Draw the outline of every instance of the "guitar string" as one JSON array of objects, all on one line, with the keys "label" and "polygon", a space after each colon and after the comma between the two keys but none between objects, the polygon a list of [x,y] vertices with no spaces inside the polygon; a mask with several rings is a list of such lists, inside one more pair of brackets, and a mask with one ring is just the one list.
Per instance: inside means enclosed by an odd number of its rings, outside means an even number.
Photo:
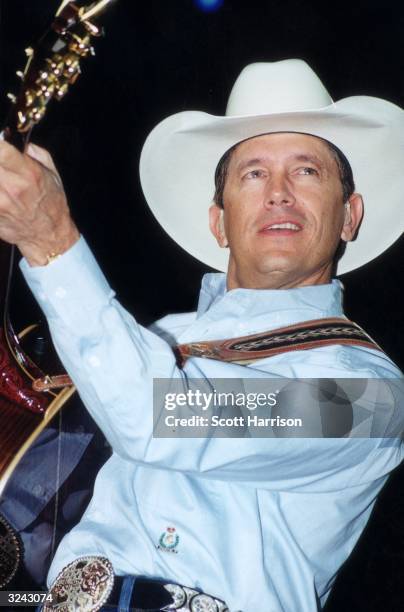
[{"label": "guitar string", "polygon": [[56,488],[55,501],[54,508],[53,527],[52,531],[51,552],[51,559],[53,559],[55,552],[56,541],[57,525],[59,506],[60,496],[59,498],[60,476],[61,459],[62,449],[62,415],[63,409],[61,408],[58,413],[58,440],[57,455],[56,476],[56,480],[55,484]]}]

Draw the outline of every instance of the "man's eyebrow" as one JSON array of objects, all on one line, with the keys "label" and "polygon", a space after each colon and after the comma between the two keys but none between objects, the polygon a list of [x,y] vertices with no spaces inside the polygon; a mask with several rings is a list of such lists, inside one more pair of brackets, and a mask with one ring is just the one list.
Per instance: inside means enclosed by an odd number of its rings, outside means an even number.
[{"label": "man's eyebrow", "polygon": [[295,161],[297,161],[313,163],[323,167],[325,166],[325,162],[315,155],[309,154],[311,155],[305,154],[298,154],[296,155],[292,155],[292,158],[297,160]]},{"label": "man's eyebrow", "polygon": [[[317,164],[320,168],[325,168],[326,163],[317,156],[313,154],[295,153],[297,154],[292,153],[289,157],[289,159],[301,162]],[[241,160],[237,165],[237,171],[241,171],[249,167],[266,163],[269,160],[266,158],[260,157],[254,158],[246,160]]]},{"label": "man's eyebrow", "polygon": [[252,158],[254,159],[244,160],[246,161],[242,160],[237,164],[237,170],[239,171],[251,166],[258,165],[265,163],[265,159],[263,158]]}]

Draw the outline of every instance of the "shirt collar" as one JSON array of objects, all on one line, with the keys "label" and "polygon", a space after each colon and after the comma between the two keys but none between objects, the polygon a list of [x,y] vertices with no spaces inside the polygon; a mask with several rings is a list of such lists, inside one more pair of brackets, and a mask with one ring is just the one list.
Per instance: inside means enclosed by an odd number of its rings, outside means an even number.
[{"label": "shirt collar", "polygon": [[274,290],[258,289],[234,289],[227,292],[226,285],[226,273],[208,273],[203,276],[197,311],[197,319],[207,312],[213,307],[223,302],[235,301],[239,304],[243,303],[258,314],[258,312],[271,312],[285,310],[298,310],[303,308],[307,311],[312,309],[314,314],[325,316],[343,316],[342,304],[343,286],[339,280],[333,279],[331,283],[291,289],[278,289]]}]

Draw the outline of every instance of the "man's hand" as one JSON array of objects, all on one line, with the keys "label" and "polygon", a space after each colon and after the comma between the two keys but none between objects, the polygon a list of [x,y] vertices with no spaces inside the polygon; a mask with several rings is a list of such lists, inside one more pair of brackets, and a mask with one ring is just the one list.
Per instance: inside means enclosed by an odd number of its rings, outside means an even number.
[{"label": "man's hand", "polygon": [[26,154],[21,154],[17,149],[5,142],[0,142],[0,239],[16,245],[31,266],[45,265],[51,256],[62,253],[71,247],[79,238],[79,232],[72,220],[61,180],[50,155],[44,149],[30,144]]}]

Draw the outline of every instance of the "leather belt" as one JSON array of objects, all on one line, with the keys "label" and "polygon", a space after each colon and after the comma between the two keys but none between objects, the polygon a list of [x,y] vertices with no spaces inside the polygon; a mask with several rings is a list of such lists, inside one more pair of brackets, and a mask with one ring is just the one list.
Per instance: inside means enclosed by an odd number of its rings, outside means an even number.
[{"label": "leather belt", "polygon": [[[229,612],[227,605],[221,600],[215,597],[191,588],[177,584],[159,580],[153,580],[129,576],[124,578],[121,587],[118,606],[111,609],[114,610],[127,610],[131,612]],[[108,604],[102,610],[109,610]]]},{"label": "leather belt", "polygon": [[72,612],[78,610],[82,612],[111,611],[115,610],[135,612],[229,612],[226,603],[214,596],[204,593],[192,588],[161,580],[157,580],[141,577],[127,576],[123,578],[114,578],[112,564],[104,557],[88,556],[77,559],[62,570],[48,592],[49,599],[43,607],[43,612]]}]

